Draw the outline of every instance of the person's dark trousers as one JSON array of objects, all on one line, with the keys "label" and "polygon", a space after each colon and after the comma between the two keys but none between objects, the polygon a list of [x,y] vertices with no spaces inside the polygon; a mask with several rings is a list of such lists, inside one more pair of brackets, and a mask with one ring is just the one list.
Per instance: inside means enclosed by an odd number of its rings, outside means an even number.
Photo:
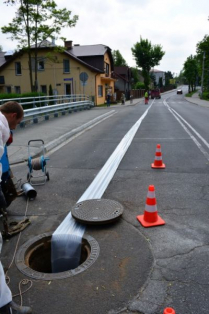
[{"label": "person's dark trousers", "polygon": [[24,306],[20,306],[14,302],[13,301],[1,308],[0,309],[0,314],[28,314],[32,313],[32,309],[30,307]]}]

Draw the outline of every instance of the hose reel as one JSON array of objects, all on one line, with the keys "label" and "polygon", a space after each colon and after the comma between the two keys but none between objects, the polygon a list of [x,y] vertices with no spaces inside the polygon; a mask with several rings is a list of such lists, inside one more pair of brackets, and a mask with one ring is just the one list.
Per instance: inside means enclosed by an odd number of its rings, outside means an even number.
[{"label": "hose reel", "polygon": [[[45,157],[44,154],[45,149],[44,148],[44,141],[42,140],[30,140],[28,143],[28,155],[29,153],[28,161],[28,165],[29,171],[27,175],[27,180],[33,185],[40,185],[45,184],[46,180],[49,181],[49,174],[46,170],[46,163],[49,159],[49,157]],[[39,157],[32,158],[31,153],[30,155],[31,143],[33,142],[40,142],[41,144],[42,151],[42,155]],[[40,175],[34,175],[34,171],[36,172],[40,172],[41,170],[42,174]],[[41,178],[40,177],[44,178],[44,181],[37,180],[37,178]],[[38,148],[37,144],[36,146],[34,146],[32,147]]]}]

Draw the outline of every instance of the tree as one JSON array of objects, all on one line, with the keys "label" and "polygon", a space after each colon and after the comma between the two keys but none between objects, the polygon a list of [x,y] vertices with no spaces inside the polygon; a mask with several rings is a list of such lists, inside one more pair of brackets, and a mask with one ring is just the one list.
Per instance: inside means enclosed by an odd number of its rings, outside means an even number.
[{"label": "tree", "polygon": [[159,88],[162,88],[163,86],[163,82],[162,77],[159,77],[159,81],[158,84]]},{"label": "tree", "polygon": [[113,50],[113,56],[114,66],[127,66],[127,64],[125,60],[121,54],[119,50]]},{"label": "tree", "polygon": [[143,82],[138,81],[135,85],[135,89],[145,89],[145,86]]},{"label": "tree", "polygon": [[[202,75],[203,79],[202,85],[204,90],[208,90],[209,92],[209,70],[208,72],[209,66],[209,35],[205,35],[202,41],[198,42],[196,46],[197,57],[198,65],[198,71],[200,78]],[[205,71],[203,71],[203,57],[204,59],[204,67]],[[202,73],[203,72],[205,73]]]},{"label": "tree", "polygon": [[138,67],[142,68],[142,76],[144,77],[144,81],[146,89],[150,88],[149,87],[150,79],[149,71],[150,73],[151,68],[159,64],[160,60],[161,60],[165,53],[162,49],[161,45],[152,45],[146,38],[145,40],[140,37],[140,42],[137,42],[131,49],[135,60]]},{"label": "tree", "polygon": [[136,84],[140,81],[139,74],[139,70],[136,68],[131,68],[131,85],[132,89],[136,89]]},{"label": "tree", "polygon": [[4,51],[3,50],[2,46],[0,44],[0,52]]},{"label": "tree", "polygon": [[155,88],[156,86],[157,88],[156,76],[152,73],[154,72],[150,72],[150,79],[152,82]]},{"label": "tree", "polygon": [[188,82],[189,88],[189,92],[194,91],[195,89],[195,85],[197,77],[198,69],[197,57],[192,55],[187,58],[187,59],[184,63],[184,69],[183,67],[184,75]]},{"label": "tree", "polygon": [[169,86],[170,84],[170,80],[173,79],[173,73],[172,75],[171,71],[167,71],[166,73],[165,71],[165,86]]},{"label": "tree", "polygon": [[[66,8],[57,10],[57,5],[54,0],[6,0],[5,3],[8,4],[20,4],[15,17],[9,25],[1,27],[2,33],[11,34],[10,39],[19,41],[18,48],[26,50],[28,54],[29,73],[30,79],[31,91],[37,91],[38,86],[37,83],[37,68],[38,60],[37,56],[38,50],[38,44],[49,38],[53,38],[57,37],[60,33],[63,27],[71,27],[75,26],[78,19],[78,15],[74,15],[70,20],[71,11],[68,11]],[[34,74],[35,76],[33,85],[32,58],[32,53],[31,49],[32,45],[34,48]]]}]

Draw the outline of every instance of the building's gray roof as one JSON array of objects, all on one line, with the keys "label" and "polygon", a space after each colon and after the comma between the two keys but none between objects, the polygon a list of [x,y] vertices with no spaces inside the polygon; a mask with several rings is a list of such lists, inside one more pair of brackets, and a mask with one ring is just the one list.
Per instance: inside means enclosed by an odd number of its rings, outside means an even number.
[{"label": "building's gray roof", "polygon": [[[43,40],[43,41],[38,43],[37,46],[37,48],[42,48],[51,47],[55,47],[55,43],[51,42],[47,40]],[[35,44],[30,46],[32,47],[30,48],[35,48]]]},{"label": "building's gray roof", "polygon": [[150,72],[161,73],[162,72],[163,73],[165,72],[157,69],[152,68],[150,71]]},{"label": "building's gray roof", "polygon": [[4,58],[5,52],[0,52],[0,66],[4,64],[5,62],[5,56]]},{"label": "building's gray roof", "polygon": [[107,46],[100,44],[96,44],[98,45],[81,45],[83,46],[76,45],[72,46],[72,49],[70,51],[72,54],[78,57],[95,56],[99,56],[104,55],[108,48]]},{"label": "building's gray roof", "polygon": [[89,64],[83,61],[73,54],[72,55],[72,50],[68,51],[66,49],[65,53],[69,55],[80,63],[86,66],[92,70],[96,72],[102,73],[104,72],[99,69],[93,66],[92,66]]},{"label": "building's gray roof", "polygon": [[[65,50],[64,53],[65,53],[71,56],[71,57],[87,67],[91,70],[97,72],[102,73],[104,72],[99,69],[93,66],[92,66],[78,58],[78,57],[71,53],[71,49],[70,51]],[[6,65],[6,63],[12,60],[12,58],[7,60],[5,58],[5,52],[0,52],[0,67],[4,65]],[[43,46],[41,48],[45,47],[47,46]],[[50,47],[49,45],[47,48]]]},{"label": "building's gray roof", "polygon": [[[104,56],[105,52],[110,48],[104,45],[100,44],[96,45],[73,46],[71,50],[65,50],[65,53],[69,55],[76,60],[86,66],[92,70],[96,72],[103,73],[101,70],[87,63],[80,59],[79,58],[79,57],[90,56]],[[46,40],[40,44],[39,43],[38,48],[51,48],[55,45],[54,44]],[[0,52],[0,67],[4,64],[6,63],[5,54],[7,52]],[[31,48],[35,48],[35,45],[32,45]]]}]

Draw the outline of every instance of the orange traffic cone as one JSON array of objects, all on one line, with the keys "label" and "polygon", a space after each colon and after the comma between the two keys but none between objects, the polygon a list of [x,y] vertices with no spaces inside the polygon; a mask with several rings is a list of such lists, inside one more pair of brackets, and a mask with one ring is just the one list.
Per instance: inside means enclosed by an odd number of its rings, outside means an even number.
[{"label": "orange traffic cone", "polygon": [[160,144],[157,144],[156,150],[154,163],[151,164],[151,167],[154,168],[161,168],[161,169],[165,168],[165,165],[162,160],[161,148]]},{"label": "orange traffic cone", "polygon": [[170,308],[165,308],[163,314],[175,314],[175,310],[169,307]]},{"label": "orange traffic cone", "polygon": [[138,221],[145,227],[150,227],[154,226],[163,225],[165,224],[165,221],[161,218],[158,215],[156,202],[155,193],[155,189],[154,185],[150,185],[148,191],[145,208],[144,215],[141,215],[137,216]]}]

